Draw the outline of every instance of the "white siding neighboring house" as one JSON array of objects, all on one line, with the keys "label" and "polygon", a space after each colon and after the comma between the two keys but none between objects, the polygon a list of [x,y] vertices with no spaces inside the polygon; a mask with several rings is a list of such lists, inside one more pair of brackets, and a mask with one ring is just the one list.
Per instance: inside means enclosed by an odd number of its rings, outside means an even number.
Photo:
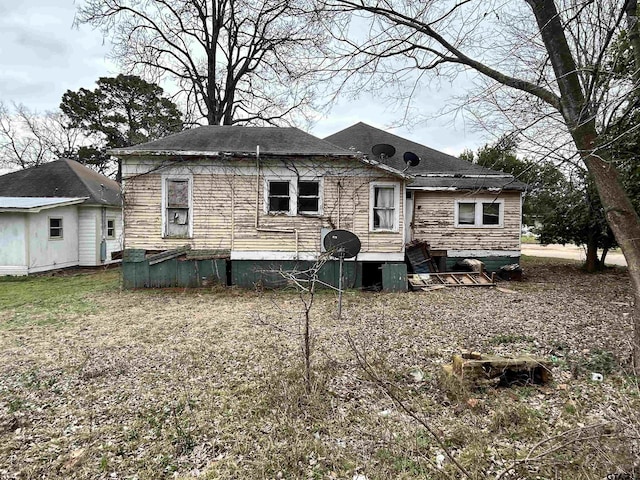
[{"label": "white siding neighboring house", "polygon": [[59,160],[41,166],[0,176],[0,275],[25,275],[55,269],[77,266],[98,266],[112,262],[111,253],[122,249],[122,217],[120,187],[116,182],[71,160]]}]

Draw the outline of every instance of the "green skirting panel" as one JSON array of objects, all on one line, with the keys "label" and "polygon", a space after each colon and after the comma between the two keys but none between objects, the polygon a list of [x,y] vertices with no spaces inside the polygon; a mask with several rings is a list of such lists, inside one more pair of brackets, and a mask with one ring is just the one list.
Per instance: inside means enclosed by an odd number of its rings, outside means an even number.
[{"label": "green skirting panel", "polygon": [[[257,287],[274,288],[284,287],[288,285],[287,274],[295,273],[297,278],[303,279],[310,279],[306,272],[313,266],[313,262],[307,261],[265,261],[233,260],[231,264],[232,278],[232,284],[244,288],[252,289]],[[362,284],[362,268],[360,263],[352,262],[344,262],[344,284],[346,288],[360,288]],[[322,282],[337,287],[339,278],[339,261],[331,261],[324,264],[318,274],[318,279]]]},{"label": "green skirting panel", "polygon": [[520,257],[502,256],[493,256],[489,257],[447,257],[446,263],[447,271],[453,271],[456,263],[466,258],[474,258],[483,262],[485,266],[485,270],[489,272],[496,272],[503,266],[521,262],[520,261]]},{"label": "green skirting panel", "polygon": [[383,291],[392,292],[404,292],[408,290],[407,277],[407,265],[403,263],[387,263],[382,265],[382,285]]},{"label": "green skirting panel", "polygon": [[227,259],[193,260],[171,259],[150,266],[147,260],[139,261],[141,257],[135,255],[136,262],[123,260],[122,266],[123,288],[156,288],[179,287],[196,287],[209,286],[213,284],[227,284]]}]

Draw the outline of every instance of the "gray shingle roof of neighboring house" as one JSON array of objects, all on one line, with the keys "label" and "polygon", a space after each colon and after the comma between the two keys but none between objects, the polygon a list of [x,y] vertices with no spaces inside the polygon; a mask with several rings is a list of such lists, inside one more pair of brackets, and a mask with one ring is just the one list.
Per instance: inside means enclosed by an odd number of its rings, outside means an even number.
[{"label": "gray shingle roof of neighboring house", "polygon": [[0,176],[0,197],[60,197],[73,198],[86,197],[86,205],[105,205],[120,206],[122,202],[119,184],[113,180],[90,169],[73,160],[61,159],[34,167],[10,173]]},{"label": "gray shingle roof of neighboring house", "polygon": [[464,190],[488,189],[525,190],[527,185],[518,181],[511,175],[486,168],[433,149],[360,122],[325,138],[325,140],[345,148],[361,152],[371,158],[377,160],[371,150],[374,145],[381,144],[388,144],[394,146],[396,154],[381,161],[397,170],[403,171],[406,167],[403,157],[405,152],[413,152],[421,159],[418,166],[407,168],[406,172],[416,178],[407,186],[411,189]]},{"label": "gray shingle roof of neighboring house", "polygon": [[261,155],[297,155],[308,156],[312,155],[353,156],[355,153],[318,138],[294,127],[257,127],[235,126],[202,126],[194,129],[187,130],[153,141],[129,147],[110,150],[113,155],[174,155],[197,156],[227,153],[240,154],[255,154],[258,145]]}]

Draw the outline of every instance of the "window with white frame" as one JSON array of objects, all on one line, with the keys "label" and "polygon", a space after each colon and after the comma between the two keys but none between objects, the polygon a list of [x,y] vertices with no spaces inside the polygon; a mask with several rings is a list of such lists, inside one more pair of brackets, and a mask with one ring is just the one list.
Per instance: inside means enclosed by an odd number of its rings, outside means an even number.
[{"label": "window with white frame", "polygon": [[400,188],[399,184],[387,182],[376,182],[371,184],[370,197],[370,229],[373,231],[398,231],[399,227],[399,192]]},{"label": "window with white frame", "polygon": [[268,213],[287,213],[291,212],[291,201],[290,182],[287,180],[268,180]]},{"label": "window with white frame", "polygon": [[320,182],[317,180],[298,180],[297,212],[304,214],[316,214],[320,213]]},{"label": "window with white frame", "polygon": [[502,227],[503,223],[504,208],[504,204],[503,200],[492,199],[494,200],[460,200],[456,201],[455,212],[455,223],[456,227]]},{"label": "window with white frame", "polygon": [[299,215],[317,215],[321,213],[321,183],[320,179],[284,179],[280,177],[265,180],[265,209],[267,213],[276,214]]},{"label": "window with white frame", "polygon": [[115,228],[115,219],[113,218],[107,218],[107,227],[106,238],[109,239],[115,239],[116,235]]},{"label": "window with white frame", "polygon": [[191,214],[191,179],[187,177],[181,177],[177,178],[164,178],[164,231],[165,237],[174,238],[186,238],[190,236]]},{"label": "window with white frame", "polygon": [[63,219],[59,217],[49,217],[49,239],[63,239]]}]

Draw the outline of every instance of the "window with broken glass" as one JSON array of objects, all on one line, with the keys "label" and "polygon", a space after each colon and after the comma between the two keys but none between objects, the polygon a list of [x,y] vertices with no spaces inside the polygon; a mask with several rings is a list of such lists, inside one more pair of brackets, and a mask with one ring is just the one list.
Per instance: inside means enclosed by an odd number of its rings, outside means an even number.
[{"label": "window with broken glass", "polygon": [[268,181],[268,213],[289,213],[290,211],[291,200],[290,195],[289,181]]},{"label": "window with broken glass", "polygon": [[189,204],[189,179],[167,179],[166,184],[166,237],[189,237],[189,232],[190,211]]}]

